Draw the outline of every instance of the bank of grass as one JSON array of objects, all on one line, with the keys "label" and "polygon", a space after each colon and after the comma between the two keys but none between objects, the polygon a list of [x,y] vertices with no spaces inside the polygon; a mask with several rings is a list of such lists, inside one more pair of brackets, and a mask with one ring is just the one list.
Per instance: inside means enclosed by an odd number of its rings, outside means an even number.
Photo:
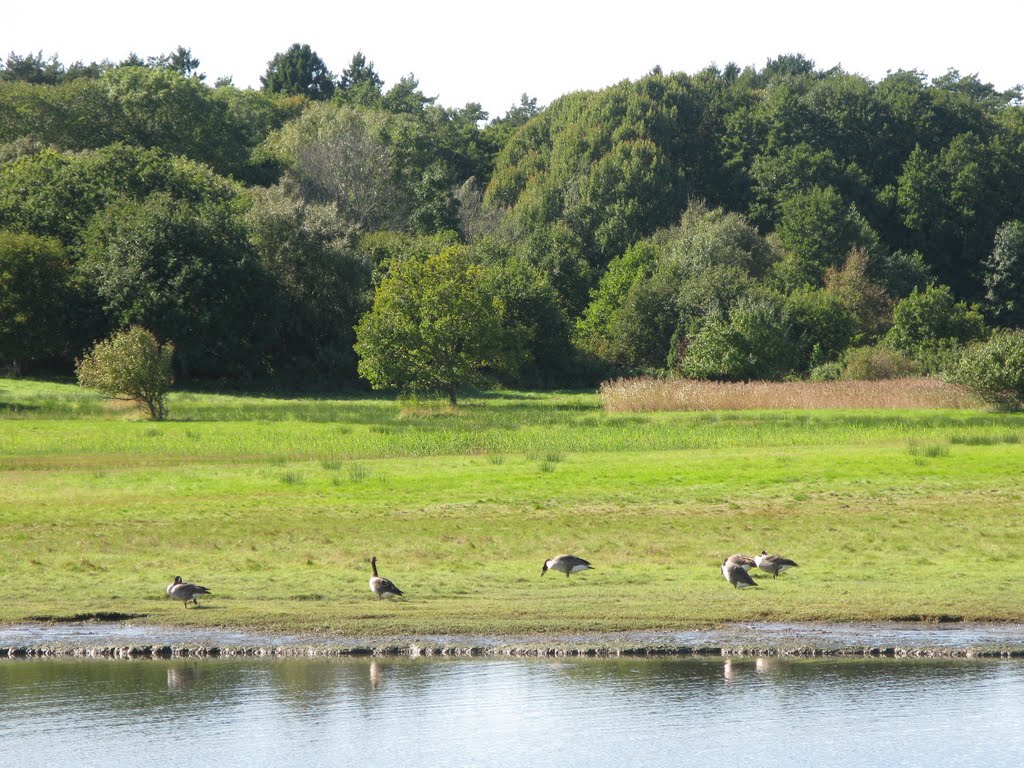
[{"label": "bank of grass", "polygon": [[[147,423],[71,386],[0,379],[0,622],[111,612],[138,615],[140,621],[373,635],[560,633],[701,626],[733,621],[939,619],[1024,621],[1021,514],[1022,416],[970,410],[805,411],[621,414],[604,412],[598,395],[502,393],[469,398],[459,407],[375,397],[293,399],[174,393],[169,423]],[[734,591],[719,575],[724,556],[763,548],[793,557],[802,567],[756,590]],[[163,597],[164,586],[178,574],[215,591],[201,610],[187,610]],[[539,573],[545,556],[571,551],[592,561],[596,570],[572,577]],[[372,554],[408,598],[379,604],[366,586]]]}]

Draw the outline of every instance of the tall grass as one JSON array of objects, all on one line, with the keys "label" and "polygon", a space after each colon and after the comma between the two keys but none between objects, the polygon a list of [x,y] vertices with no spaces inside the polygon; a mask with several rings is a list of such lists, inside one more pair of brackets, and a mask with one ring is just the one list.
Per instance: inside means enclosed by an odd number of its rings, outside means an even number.
[{"label": "tall grass", "polygon": [[719,411],[785,409],[896,409],[977,408],[982,404],[978,398],[962,387],[929,378],[908,378],[877,381],[719,382],[688,380],[670,380],[643,377],[627,379],[618,379],[602,384],[600,392],[604,408],[610,412],[655,411]]}]

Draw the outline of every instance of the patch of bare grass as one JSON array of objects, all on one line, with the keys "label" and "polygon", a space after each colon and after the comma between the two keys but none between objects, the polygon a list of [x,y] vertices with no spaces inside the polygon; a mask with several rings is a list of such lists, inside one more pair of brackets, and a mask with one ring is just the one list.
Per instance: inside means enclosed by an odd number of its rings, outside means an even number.
[{"label": "patch of bare grass", "polygon": [[648,411],[697,411],[795,409],[904,409],[927,408],[977,408],[982,404],[977,397],[963,387],[931,378],[905,378],[874,381],[726,382],[713,382],[682,379],[672,380],[640,377],[608,381],[601,385],[600,393],[604,409],[609,412]]}]

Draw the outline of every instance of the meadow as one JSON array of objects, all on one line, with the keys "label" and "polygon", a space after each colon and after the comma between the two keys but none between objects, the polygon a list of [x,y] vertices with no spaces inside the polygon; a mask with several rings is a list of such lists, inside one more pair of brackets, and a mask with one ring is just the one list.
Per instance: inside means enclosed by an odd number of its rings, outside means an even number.
[{"label": "meadow", "polygon": [[[0,378],[0,623],[120,614],[148,623],[238,627],[357,636],[467,634],[507,635],[695,627],[747,621],[1024,620],[1022,497],[1024,415],[949,408],[618,412],[605,409],[598,393],[487,393],[466,397],[456,409],[436,402],[366,396],[306,398],[178,392],[170,397],[170,421],[155,423],[72,385]],[[722,579],[718,566],[727,555],[764,549],[793,557],[801,566],[775,581],[765,573],[758,589],[735,590]],[[209,587],[215,593],[196,610],[168,600],[163,590],[176,574]],[[540,571],[544,559],[564,551],[588,558],[596,569],[570,577]],[[370,555],[407,597],[378,603],[367,587]]]}]

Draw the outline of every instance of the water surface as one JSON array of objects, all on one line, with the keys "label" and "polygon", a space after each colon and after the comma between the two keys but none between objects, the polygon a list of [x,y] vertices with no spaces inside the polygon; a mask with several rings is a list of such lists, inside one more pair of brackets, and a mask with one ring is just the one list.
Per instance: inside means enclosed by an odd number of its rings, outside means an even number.
[{"label": "water surface", "polygon": [[1019,766],[1024,750],[1024,662],[1015,660],[783,659],[772,657],[732,659],[258,659],[113,661],[70,659],[2,662],[0,670],[0,764],[28,768],[35,766],[349,766],[355,764],[390,766],[700,766],[761,764],[767,755],[780,766]]}]

